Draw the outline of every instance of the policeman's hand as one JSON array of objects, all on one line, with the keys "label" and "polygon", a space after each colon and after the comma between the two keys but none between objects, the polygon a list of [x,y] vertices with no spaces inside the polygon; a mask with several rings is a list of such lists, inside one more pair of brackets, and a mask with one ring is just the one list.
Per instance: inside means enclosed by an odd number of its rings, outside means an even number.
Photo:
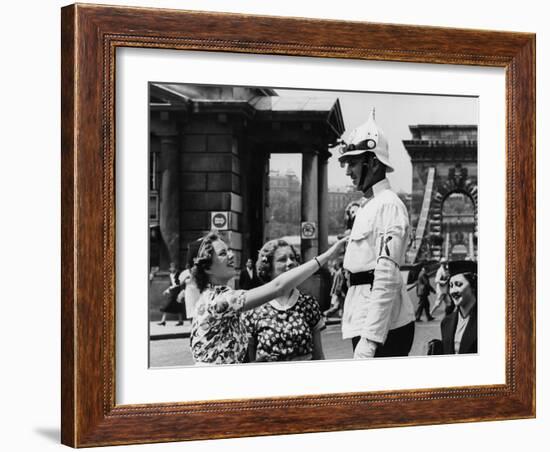
[{"label": "policeman's hand", "polygon": [[366,359],[373,358],[375,354],[377,346],[377,343],[374,342],[362,337],[356,347],[354,353],[354,359]]}]

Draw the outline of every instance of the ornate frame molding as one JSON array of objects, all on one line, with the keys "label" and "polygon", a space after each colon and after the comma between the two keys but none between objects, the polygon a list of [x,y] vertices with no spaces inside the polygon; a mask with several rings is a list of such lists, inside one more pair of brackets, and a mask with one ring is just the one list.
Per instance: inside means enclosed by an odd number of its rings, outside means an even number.
[{"label": "ornate frame molding", "polygon": [[[534,417],[535,408],[535,36],[530,34],[365,23],[85,5],[76,4],[62,9],[62,326],[62,443],[76,447],[354,429]],[[115,172],[114,97],[116,54],[117,47],[137,47],[228,52],[505,67],[506,73],[507,142],[506,147],[506,383],[502,385],[237,400],[121,406],[115,405]]]}]

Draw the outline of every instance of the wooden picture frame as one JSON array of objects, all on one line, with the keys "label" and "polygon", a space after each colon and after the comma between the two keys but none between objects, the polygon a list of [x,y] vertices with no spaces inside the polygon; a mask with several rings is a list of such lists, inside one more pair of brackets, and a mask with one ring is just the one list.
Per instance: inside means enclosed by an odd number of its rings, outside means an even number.
[{"label": "wooden picture frame", "polygon": [[[75,447],[188,440],[492,420],[535,417],[535,38],[533,34],[228,14],[87,5],[76,5],[62,8],[62,376],[62,443]],[[118,47],[135,47],[353,59],[501,67],[506,69],[506,382],[500,385],[317,395],[309,396],[119,406],[115,402],[115,152],[115,52]]]}]

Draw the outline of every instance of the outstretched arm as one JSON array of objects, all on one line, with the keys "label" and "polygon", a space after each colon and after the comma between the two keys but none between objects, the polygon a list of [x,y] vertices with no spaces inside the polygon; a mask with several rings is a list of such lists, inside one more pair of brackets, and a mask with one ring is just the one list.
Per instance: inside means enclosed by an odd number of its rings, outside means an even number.
[{"label": "outstretched arm", "polygon": [[330,258],[344,248],[347,238],[343,238],[338,241],[325,252],[320,255],[315,259],[309,261],[280,275],[276,278],[268,283],[259,287],[247,291],[243,310],[253,309],[272,299],[282,295],[303,282],[319,269],[319,265],[323,265],[327,263]]}]

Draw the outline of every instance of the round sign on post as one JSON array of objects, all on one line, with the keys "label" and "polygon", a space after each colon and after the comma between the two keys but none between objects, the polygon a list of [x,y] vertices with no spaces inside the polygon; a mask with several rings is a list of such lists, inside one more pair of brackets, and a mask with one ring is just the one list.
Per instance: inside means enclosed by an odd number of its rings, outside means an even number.
[{"label": "round sign on post", "polygon": [[229,222],[228,217],[229,216],[228,212],[211,212],[211,229],[223,230],[227,230]]},{"label": "round sign on post", "polygon": [[316,223],[314,222],[302,222],[301,225],[301,238],[304,239],[313,239],[317,238],[317,230]]}]

